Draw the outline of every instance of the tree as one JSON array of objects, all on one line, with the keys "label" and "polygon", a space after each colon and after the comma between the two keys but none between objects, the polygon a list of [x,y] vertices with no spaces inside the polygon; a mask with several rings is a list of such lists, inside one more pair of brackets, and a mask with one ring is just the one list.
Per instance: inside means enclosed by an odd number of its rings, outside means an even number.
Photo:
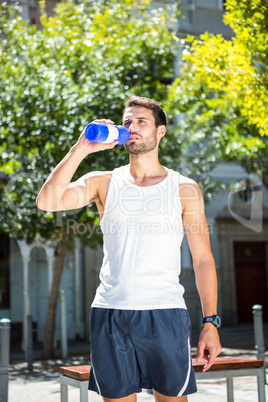
[{"label": "tree", "polygon": [[[0,230],[18,239],[26,239],[29,243],[39,236],[45,241],[52,240],[57,241],[57,259],[50,296],[45,332],[43,355],[48,358],[53,356],[53,340],[57,300],[66,247],[70,247],[73,237],[78,235],[77,226],[85,221],[92,235],[89,244],[92,248],[102,240],[97,228],[99,221],[92,206],[68,213],[44,213],[36,209],[35,199],[41,185],[53,168],[63,157],[74,143],[85,125],[97,117],[109,117],[119,124],[124,101],[133,93],[154,98],[161,101],[168,95],[164,79],[173,75],[173,60],[178,51],[180,42],[169,28],[167,9],[155,9],[148,0],[102,0],[95,2],[86,0],[81,2],[63,1],[56,5],[53,17],[48,18],[45,12],[45,3],[41,0],[41,30],[23,20],[18,7],[1,3],[0,10],[1,41],[0,46],[0,114],[1,121],[0,136],[1,140],[0,169],[6,173],[7,179],[0,187],[1,196],[0,213],[1,219]],[[128,161],[126,154],[119,146],[109,152],[89,155],[79,168],[74,179],[90,170],[109,170]],[[77,223],[70,228],[68,223],[70,216]],[[88,243],[88,232],[79,236]],[[178,146],[171,151],[177,156],[180,152]]]},{"label": "tree", "polygon": [[264,0],[247,1],[227,0],[225,4],[226,12],[224,19],[225,23],[231,26],[235,35],[231,40],[225,40],[222,36],[205,33],[198,38],[188,37],[189,44],[183,50],[183,60],[179,77],[173,82],[169,92],[168,101],[168,107],[178,119],[178,131],[184,141],[194,144],[195,150],[194,157],[189,153],[189,158],[196,161],[196,165],[203,161],[210,168],[216,165],[219,160],[240,160],[245,169],[249,172],[257,172],[263,175],[263,183],[268,187],[268,150],[267,146],[268,124],[268,71],[267,67],[268,49],[268,3]]}]

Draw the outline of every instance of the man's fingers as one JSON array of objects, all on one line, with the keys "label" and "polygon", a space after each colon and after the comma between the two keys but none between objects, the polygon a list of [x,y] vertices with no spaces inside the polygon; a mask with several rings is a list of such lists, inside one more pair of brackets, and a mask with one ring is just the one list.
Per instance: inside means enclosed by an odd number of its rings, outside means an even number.
[{"label": "man's fingers", "polygon": [[196,358],[197,363],[198,362],[202,359],[204,358],[204,346],[202,344],[198,344],[198,350]]},{"label": "man's fingers", "polygon": [[204,359],[208,361],[207,362],[203,368],[203,372],[207,371],[214,363],[216,358],[220,351],[216,348],[211,348],[211,350],[205,349],[204,355]]},{"label": "man's fingers", "polygon": [[210,356],[207,357],[207,362],[203,368],[202,371],[204,372],[208,370],[209,370],[209,369],[213,364],[215,360],[216,356],[213,358]]},{"label": "man's fingers", "polygon": [[114,122],[112,120],[108,119],[96,119],[92,122],[95,123],[99,123],[110,124],[114,124]]},{"label": "man's fingers", "polygon": [[118,141],[113,141],[113,142],[109,144],[109,148],[113,148],[114,146],[118,144]]},{"label": "man's fingers", "polygon": [[218,352],[215,347],[215,350],[214,351],[212,347],[211,350],[207,349],[206,348],[201,342],[199,346],[198,344],[198,351],[196,359],[197,363],[198,362],[203,359],[207,361],[207,362],[204,366],[202,371],[204,372],[208,370],[214,363],[215,359],[218,354]]}]

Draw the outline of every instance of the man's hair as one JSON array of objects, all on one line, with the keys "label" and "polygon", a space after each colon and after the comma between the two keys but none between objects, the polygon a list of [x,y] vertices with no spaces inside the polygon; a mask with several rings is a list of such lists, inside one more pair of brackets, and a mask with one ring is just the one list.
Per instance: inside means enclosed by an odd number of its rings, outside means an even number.
[{"label": "man's hair", "polygon": [[136,96],[134,95],[129,98],[125,104],[125,108],[123,112],[123,116],[125,115],[124,114],[128,108],[137,106],[138,107],[144,107],[144,108],[152,110],[155,121],[155,124],[156,128],[161,125],[167,125],[167,117],[165,111],[157,101],[144,97]]}]

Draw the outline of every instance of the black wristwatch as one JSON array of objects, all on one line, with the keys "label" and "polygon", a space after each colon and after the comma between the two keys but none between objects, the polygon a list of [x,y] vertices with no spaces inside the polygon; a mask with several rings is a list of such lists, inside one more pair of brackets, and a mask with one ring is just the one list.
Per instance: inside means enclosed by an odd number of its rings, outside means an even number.
[{"label": "black wristwatch", "polygon": [[214,316],[210,316],[202,318],[202,325],[204,325],[206,323],[212,323],[215,327],[219,328],[221,325],[221,320],[219,316],[217,315],[212,315]]}]

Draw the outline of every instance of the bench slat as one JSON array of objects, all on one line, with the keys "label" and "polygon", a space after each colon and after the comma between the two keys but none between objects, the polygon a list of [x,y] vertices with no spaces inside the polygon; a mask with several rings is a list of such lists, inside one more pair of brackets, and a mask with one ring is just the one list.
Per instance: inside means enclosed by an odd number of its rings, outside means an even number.
[{"label": "bench slat", "polygon": [[[252,368],[258,368],[263,366],[263,360],[252,359],[248,359],[229,357],[220,357],[216,358],[214,363],[210,369],[208,371],[231,370],[237,369]],[[201,360],[201,361],[197,363],[195,359],[192,359],[192,362],[194,369],[195,372],[199,372],[203,370],[204,365],[206,364],[206,360]]]},{"label": "bench slat", "polygon": [[68,377],[69,377],[80,380],[87,380],[89,379],[90,369],[91,366],[89,365],[82,365],[80,366],[74,366],[64,367],[60,367],[60,373]]},{"label": "bench slat", "polygon": [[[230,370],[235,369],[240,370],[238,369],[253,368],[258,368],[263,366],[263,360],[251,359],[245,359],[230,357],[217,357],[213,366],[208,371]],[[91,365],[82,365],[79,366],[60,367],[60,373],[65,376],[79,380],[83,381],[89,379],[90,369]],[[204,359],[197,363],[195,359],[192,359],[193,366],[195,372],[201,372],[206,362]]]}]

